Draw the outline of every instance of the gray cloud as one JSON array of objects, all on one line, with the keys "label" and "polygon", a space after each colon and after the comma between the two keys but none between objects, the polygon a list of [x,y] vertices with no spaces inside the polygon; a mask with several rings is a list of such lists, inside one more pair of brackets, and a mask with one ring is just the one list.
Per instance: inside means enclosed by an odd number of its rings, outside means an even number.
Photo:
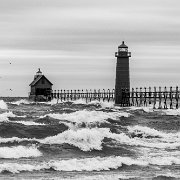
[{"label": "gray cloud", "polygon": [[[74,83],[77,82],[78,86],[84,84],[89,85],[114,88],[115,60],[114,53],[122,40],[126,41],[132,54],[131,69],[133,85],[144,83],[148,81],[153,83],[153,77],[160,72],[165,75],[160,77],[159,83],[166,78],[175,79],[174,72],[179,76],[179,68],[180,28],[179,18],[180,14],[179,8],[180,2],[177,0],[169,1],[171,0],[129,0],[125,1],[121,0],[77,0],[75,1],[69,0],[0,0],[0,72],[8,77],[6,79],[7,82],[3,81],[5,88],[12,79],[12,74],[17,77],[17,82],[22,87],[27,85],[38,67],[42,67],[46,73],[50,76],[57,86],[68,87],[72,77]],[[7,63],[10,59],[14,62],[10,68]],[[96,85],[92,82],[97,78]],[[89,84],[85,84],[87,83],[84,79],[88,79]],[[17,90],[16,93],[21,92],[23,90]],[[62,83],[58,82],[59,77]],[[146,80],[141,79],[146,76]],[[14,84],[14,89],[18,85]],[[28,93],[24,91],[24,95]]]}]

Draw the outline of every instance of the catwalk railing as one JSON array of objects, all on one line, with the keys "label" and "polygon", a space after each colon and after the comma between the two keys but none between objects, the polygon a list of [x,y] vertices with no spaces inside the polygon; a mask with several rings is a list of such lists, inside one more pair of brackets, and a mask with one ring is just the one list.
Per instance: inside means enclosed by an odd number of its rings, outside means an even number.
[{"label": "catwalk railing", "polygon": [[61,101],[74,101],[80,99],[82,99],[86,101],[86,102],[90,102],[95,100],[102,101],[113,101],[115,100],[115,96],[114,89],[113,90],[107,89],[109,90],[102,89],[104,90],[93,90],[89,89],[91,90],[56,90],[51,93],[51,98],[53,99],[55,98]]},{"label": "catwalk railing", "polygon": [[[134,88],[130,91],[127,89],[122,89],[121,100],[120,106],[147,106],[152,105],[154,109],[159,108],[159,109],[176,108],[178,109],[180,105],[180,91],[178,87],[168,87],[170,88],[164,87],[165,88],[160,87],[156,88],[157,87],[151,88],[152,87],[147,88],[145,87],[143,88]],[[72,101],[80,99],[84,99],[86,102],[90,102],[95,100],[102,101],[115,101],[115,92],[114,88],[113,90],[107,89],[109,90],[102,89],[104,90],[56,90],[51,93],[51,97],[52,99],[56,98],[59,101]]]}]

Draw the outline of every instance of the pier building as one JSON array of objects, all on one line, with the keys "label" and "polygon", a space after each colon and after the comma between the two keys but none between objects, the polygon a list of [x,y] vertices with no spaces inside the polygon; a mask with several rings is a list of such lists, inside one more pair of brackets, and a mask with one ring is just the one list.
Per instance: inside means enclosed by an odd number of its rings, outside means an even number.
[{"label": "pier building", "polygon": [[51,98],[52,85],[53,85],[42,73],[39,67],[38,71],[34,77],[34,79],[29,86],[30,86],[29,100],[30,99],[34,101],[43,101],[50,100]]}]

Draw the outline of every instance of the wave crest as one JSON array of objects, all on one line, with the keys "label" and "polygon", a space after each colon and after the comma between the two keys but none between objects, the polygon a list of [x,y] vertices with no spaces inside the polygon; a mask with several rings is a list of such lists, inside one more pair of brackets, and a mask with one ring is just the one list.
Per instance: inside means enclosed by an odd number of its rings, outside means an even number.
[{"label": "wave crest", "polygon": [[7,104],[5,104],[7,103],[2,100],[0,100],[0,109],[2,109],[7,110],[8,108]]},{"label": "wave crest", "polygon": [[[36,165],[32,164],[18,163],[20,164],[14,163],[6,163],[0,164],[0,172],[8,171],[14,173],[18,173],[24,171],[34,171],[47,170],[52,169],[58,171],[99,171],[115,169],[121,168],[123,164],[129,166],[133,165],[142,166],[149,166],[147,165],[152,164],[159,165],[157,161],[151,160],[152,161],[147,161],[140,159],[135,159],[128,157],[115,156],[112,156],[108,157],[96,157],[92,158],[76,159],[77,158],[62,160],[52,160],[48,162],[44,162]],[[170,159],[164,160],[166,159],[162,159],[163,164],[162,162],[160,165],[168,165],[177,164],[179,164],[180,162],[174,159],[174,160]]]},{"label": "wave crest", "polygon": [[39,142],[46,144],[60,144],[67,143],[75,146],[84,151],[89,151],[94,149],[99,150],[103,149],[102,148],[102,142],[104,138],[104,134],[109,132],[109,130],[104,128],[96,128],[92,129],[81,129],[76,131],[74,130],[68,130],[62,133],[55,136],[49,137],[46,138]]},{"label": "wave crest", "polygon": [[180,146],[179,138],[178,137],[177,141],[171,137],[172,138],[167,139],[163,139],[157,140],[158,139],[153,140],[151,139],[149,140],[145,138],[132,138],[127,135],[123,133],[118,134],[110,132],[110,129],[106,128],[91,128],[93,129],[83,128],[85,129],[72,130],[72,129],[62,132],[62,133],[55,136],[48,137],[40,141],[40,143],[51,144],[60,144],[67,143],[79,148],[80,149],[84,151],[90,151],[94,149],[98,150],[102,150],[102,146],[104,138],[109,138],[115,140],[117,144],[124,144],[132,146],[152,147],[153,148],[163,149],[166,148],[175,149]]},{"label": "wave crest", "polygon": [[9,112],[7,112],[0,114],[0,122],[5,122],[9,121],[8,117],[16,117],[15,113],[14,115],[11,111]]},{"label": "wave crest", "polygon": [[34,146],[29,147],[21,146],[16,146],[14,147],[0,147],[0,158],[14,158],[29,157],[37,157],[42,155],[42,153]]},{"label": "wave crest", "polygon": [[[51,113],[45,116],[48,116],[55,119],[63,120],[67,120],[71,122],[79,124],[83,123],[87,124],[99,123],[107,122],[106,120],[110,118],[111,119],[119,119],[119,117],[129,117],[130,115],[129,113],[123,112],[108,112],[110,113],[99,111],[94,111],[80,110],[82,111],[77,111],[69,114],[63,113],[64,114],[59,114]],[[43,118],[44,118],[44,116],[40,117]]]},{"label": "wave crest", "polygon": [[157,129],[141,126],[138,125],[134,126],[128,126],[127,128],[130,134],[132,134],[138,137],[139,136],[146,138],[147,137],[152,137],[157,138],[155,137],[164,138],[164,141],[169,142],[180,142],[180,133],[168,133],[156,130]]},{"label": "wave crest", "polygon": [[22,99],[14,102],[11,102],[11,104],[19,105],[22,104],[31,104],[31,102],[26,99]]},{"label": "wave crest", "polygon": [[35,165],[30,164],[26,164],[8,163],[0,164],[0,172],[7,171],[14,173],[18,173],[22,171],[35,171],[53,169],[57,171],[99,171],[104,170],[117,169],[123,165],[121,164],[125,164],[129,166],[135,164],[133,165],[138,165],[142,166],[147,165],[147,163],[142,161],[135,160],[128,157],[121,157],[119,156],[115,157],[111,156],[113,157],[103,157],[105,158],[99,157],[92,158],[76,159],[77,158],[66,160],[62,160],[56,161],[58,160],[53,160],[39,164]]}]

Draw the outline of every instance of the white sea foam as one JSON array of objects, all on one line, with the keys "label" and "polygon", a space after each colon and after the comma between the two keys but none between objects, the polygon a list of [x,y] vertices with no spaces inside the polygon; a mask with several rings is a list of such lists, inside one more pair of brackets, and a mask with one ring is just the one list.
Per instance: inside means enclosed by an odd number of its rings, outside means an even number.
[{"label": "white sea foam", "polygon": [[111,102],[104,101],[103,103],[101,100],[100,104],[102,108],[114,108],[114,102],[110,101]]},{"label": "white sea foam", "polygon": [[127,128],[130,133],[133,133],[137,135],[142,135],[144,137],[150,136],[154,137],[158,137],[163,138],[163,141],[168,142],[180,142],[180,132],[174,133],[169,133],[156,130],[152,128],[136,125],[137,126],[128,126]]},{"label": "white sea foam", "polygon": [[77,159],[73,158],[75,159],[56,161],[51,161],[47,164],[51,167],[54,167],[55,170],[60,171],[99,171],[104,170],[117,169],[123,165],[124,164],[129,165],[127,166],[133,165],[146,166],[147,164],[148,163],[138,160],[127,157],[115,156],[111,156],[109,157],[97,157],[93,158]]},{"label": "white sea foam", "polygon": [[17,122],[17,123],[20,121],[9,121],[9,117],[15,118],[14,117],[26,118],[27,116],[26,115],[22,116],[18,116],[14,114],[12,113],[14,112],[8,111],[10,112],[5,112],[1,114],[0,115],[0,122]]},{"label": "white sea foam", "polygon": [[[110,138],[111,138],[125,144],[129,144],[136,145],[136,141],[131,141],[131,140],[128,136],[123,133],[119,134],[111,133],[109,129],[107,128],[91,128],[93,129],[86,128],[82,128],[84,129],[80,129],[74,130],[70,129],[59,134],[54,136],[50,136],[44,139],[40,139],[32,138],[34,139],[22,138],[15,137],[9,138],[0,138],[0,143],[16,142],[29,141],[35,141],[39,142],[43,144],[60,144],[67,143],[76,147],[84,151],[90,151],[94,149],[99,150],[103,149],[102,148],[103,140],[105,137]],[[143,144],[143,142],[140,143]]]},{"label": "white sea foam", "polygon": [[48,162],[44,162],[37,164],[16,163],[1,163],[0,166],[0,172],[7,171],[9,171],[13,173],[18,173],[22,171],[38,171],[52,168],[57,171],[100,171],[105,170],[107,171],[112,169],[116,169],[120,168],[124,164],[128,166],[134,165],[143,166],[148,166],[149,164],[154,165],[165,165],[180,164],[179,160],[170,158],[168,159],[162,159],[158,161],[155,159],[143,160],[139,159],[135,159],[128,157],[115,156],[112,156],[108,157],[96,157],[92,158],[76,159],[77,158],[62,160],[52,160]]},{"label": "white sea foam", "polygon": [[168,109],[166,110],[162,110],[162,114],[168,115],[171,116],[180,116],[180,109]]},{"label": "white sea foam", "polygon": [[16,117],[15,113],[14,115],[11,111],[9,112],[7,112],[0,114],[0,122],[7,122],[9,120],[8,117]]},{"label": "white sea foam", "polygon": [[43,169],[43,166],[38,165],[24,164],[20,163],[22,164],[18,163],[1,163],[0,166],[0,172],[7,171],[11,172],[12,173],[19,173],[23,171],[28,171],[32,172],[30,171],[35,171],[35,170],[37,171]]},{"label": "white sea foam", "polygon": [[[137,176],[128,175],[118,174],[120,173],[115,174],[114,172],[109,174],[103,172],[103,174],[101,175],[88,174],[84,175],[77,175],[72,177],[66,178],[68,177],[64,178],[61,178],[61,180],[131,180],[136,178],[137,180]],[[59,180],[59,177],[55,178],[57,177],[54,177],[51,179],[48,180]],[[43,180],[44,178],[43,179],[41,178],[37,180]]]},{"label": "white sea foam", "polygon": [[57,99],[53,99],[50,101],[45,103],[47,104],[52,105],[53,105],[61,103],[63,103],[63,102]]},{"label": "white sea foam", "polygon": [[91,129],[85,128],[83,129],[73,130],[69,130],[65,131],[62,133],[55,136],[48,137],[43,140],[39,141],[42,143],[53,144],[59,144],[66,143],[71,144],[75,146],[84,151],[89,151],[93,149],[100,150],[102,149],[103,139],[106,138],[110,138],[114,140],[119,144],[126,144],[132,146],[136,146],[149,147],[161,149],[168,148],[175,149],[180,146],[180,141],[179,137],[175,138],[175,136],[167,138],[154,138],[150,139],[144,138],[137,138],[139,137],[132,138],[127,135],[124,133],[117,134],[115,133],[111,133],[109,129],[107,128],[93,128]]},{"label": "white sea foam", "polygon": [[13,173],[18,173],[22,171],[31,171],[38,170],[36,171],[52,168],[57,171],[99,171],[104,170],[117,169],[123,165],[123,164],[130,165],[128,166],[133,165],[145,166],[148,164],[145,162],[136,160],[128,157],[124,157],[116,156],[117,157],[111,156],[113,157],[103,157],[105,158],[97,157],[93,158],[77,159],[76,158],[67,160],[52,160],[48,162],[44,162],[40,164],[33,165],[33,164],[13,163],[4,163],[0,164],[0,172],[5,171],[9,171]]},{"label": "white sea foam", "polygon": [[78,100],[70,101],[74,104],[86,104],[88,103],[84,100],[86,99],[76,99]]},{"label": "white sea foam", "polygon": [[153,109],[153,108],[152,104],[151,106],[145,107],[137,107],[133,106],[129,108],[128,109],[127,111],[142,110],[145,112],[149,113],[152,112],[156,112],[162,115],[176,116],[180,116],[180,109],[165,109],[167,110],[161,109]]},{"label": "white sea foam", "polygon": [[[137,180],[137,176],[128,175],[118,174],[120,173],[115,174],[114,172],[109,174],[103,172],[102,175],[97,174],[97,175],[92,174],[80,175],[75,176],[67,178],[68,177],[64,178],[61,178],[61,180],[131,180],[136,178]],[[48,180],[59,180],[59,176],[58,178],[54,177],[56,178],[52,177],[54,178]],[[43,180],[42,177],[41,179],[37,179],[39,180]]]},{"label": "white sea foam", "polygon": [[[161,177],[159,176],[164,177],[164,179],[167,178],[165,179],[170,179],[171,180],[171,179],[175,180],[176,179],[177,180],[179,180],[180,178],[180,174],[178,175],[177,175],[173,172],[174,173],[168,172],[165,173],[164,171],[164,173],[156,174],[156,177]],[[161,179],[162,179],[163,178],[161,178]],[[159,178],[159,179],[160,179],[160,178]],[[175,179],[174,179],[174,178],[175,178]]]},{"label": "white sea foam", "polygon": [[95,104],[99,105],[103,108],[114,108],[114,102],[110,101],[111,102],[105,101],[101,101],[96,100],[86,103],[89,104]]},{"label": "white sea foam", "polygon": [[171,165],[175,164],[179,165],[180,163],[180,159],[176,157],[152,157],[145,159],[146,158],[141,158],[144,162],[146,160],[149,164],[154,165],[161,165],[159,166],[164,165]]},{"label": "white sea foam", "polygon": [[18,116],[14,114],[10,111],[11,112],[7,112],[0,114],[0,122],[8,122],[17,123],[25,125],[29,126],[27,125],[32,125],[36,126],[35,125],[39,126],[42,125],[46,125],[42,123],[38,123],[31,121],[9,121],[9,117],[13,117],[14,118],[15,117],[26,118],[25,114],[24,116]]},{"label": "white sea foam", "polygon": [[180,138],[175,136],[168,135],[169,137],[168,139],[167,137],[161,138],[140,138],[136,137],[132,138],[127,135],[123,133],[118,134],[110,132],[110,129],[106,128],[84,128],[82,129],[70,129],[58,134],[54,136],[50,136],[44,139],[40,139],[32,138],[34,139],[22,138],[15,137],[9,138],[0,138],[0,143],[14,142],[31,141],[35,141],[39,142],[43,144],[60,144],[67,143],[76,147],[84,151],[90,151],[94,149],[97,150],[102,150],[104,138],[108,138],[114,140],[114,143],[119,146],[123,144],[131,146],[149,147],[152,148],[163,149],[167,148],[172,149],[177,149],[180,145]]},{"label": "white sea foam", "polygon": [[34,139],[26,138],[21,138],[17,137],[5,138],[0,137],[0,143],[9,143],[16,142],[29,141],[29,142],[34,141],[39,141],[39,139],[33,138]]},{"label": "white sea foam", "polygon": [[0,100],[0,109],[4,109],[4,110],[8,109],[8,107],[6,103],[7,102],[5,102],[2,100]]},{"label": "white sea foam", "polygon": [[153,112],[154,110],[152,104],[151,106],[143,107],[139,107],[133,106],[128,108],[128,111],[143,110],[145,112],[150,113],[148,112]]},{"label": "white sea foam", "polygon": [[111,102],[106,101],[102,101],[94,100],[90,102],[86,102],[86,100],[84,99],[79,99],[71,102],[74,104],[80,104],[95,105],[99,105],[103,108],[114,108],[114,102],[110,101]]},{"label": "white sea foam", "polygon": [[12,121],[13,123],[17,123],[22,124],[28,126],[43,126],[47,124],[42,123],[38,123],[31,121]]},{"label": "white sea foam", "polygon": [[133,133],[137,135],[142,134],[143,137],[151,136],[156,137],[154,136],[162,137],[167,136],[167,134],[160,131],[156,130],[155,129],[143,126],[135,125],[137,126],[128,126],[127,128],[130,133]]},{"label": "white sea foam", "polygon": [[99,105],[103,108],[114,108],[114,102],[110,101],[111,102],[104,101],[92,100],[94,101],[88,102],[84,99],[79,99],[72,101],[60,101],[60,100],[58,101],[57,99],[53,99],[53,100],[47,103],[48,104],[54,105],[55,104],[68,102],[72,102],[74,104],[81,104],[90,105],[94,104],[95,105]]},{"label": "white sea foam", "polygon": [[25,104],[29,104],[33,102],[31,102],[26,99],[22,99],[14,102],[11,102],[11,104],[17,104],[15,105]]},{"label": "white sea foam", "polygon": [[0,147],[0,158],[14,158],[29,157],[37,157],[42,155],[42,153],[34,146],[29,147],[21,146],[14,146],[12,147]]},{"label": "white sea foam", "polygon": [[[109,118],[114,119],[119,119],[119,117],[129,117],[130,115],[129,113],[125,112],[108,112],[110,113],[99,111],[94,111],[80,110],[82,111],[78,111],[68,114],[65,113],[61,114],[57,114],[53,113],[46,115],[52,118],[62,120],[67,120],[71,122],[78,123],[98,123],[96,122],[102,123]],[[42,118],[46,117],[44,116],[40,117]]]},{"label": "white sea foam", "polygon": [[93,149],[100,150],[102,149],[102,142],[104,138],[104,133],[109,130],[108,129],[102,128],[95,128],[91,129],[80,129],[76,131],[74,130],[69,130],[65,131],[62,133],[55,136],[48,137],[40,141],[41,143],[50,144],[60,144],[67,143],[75,146],[84,151],[89,151]]}]

